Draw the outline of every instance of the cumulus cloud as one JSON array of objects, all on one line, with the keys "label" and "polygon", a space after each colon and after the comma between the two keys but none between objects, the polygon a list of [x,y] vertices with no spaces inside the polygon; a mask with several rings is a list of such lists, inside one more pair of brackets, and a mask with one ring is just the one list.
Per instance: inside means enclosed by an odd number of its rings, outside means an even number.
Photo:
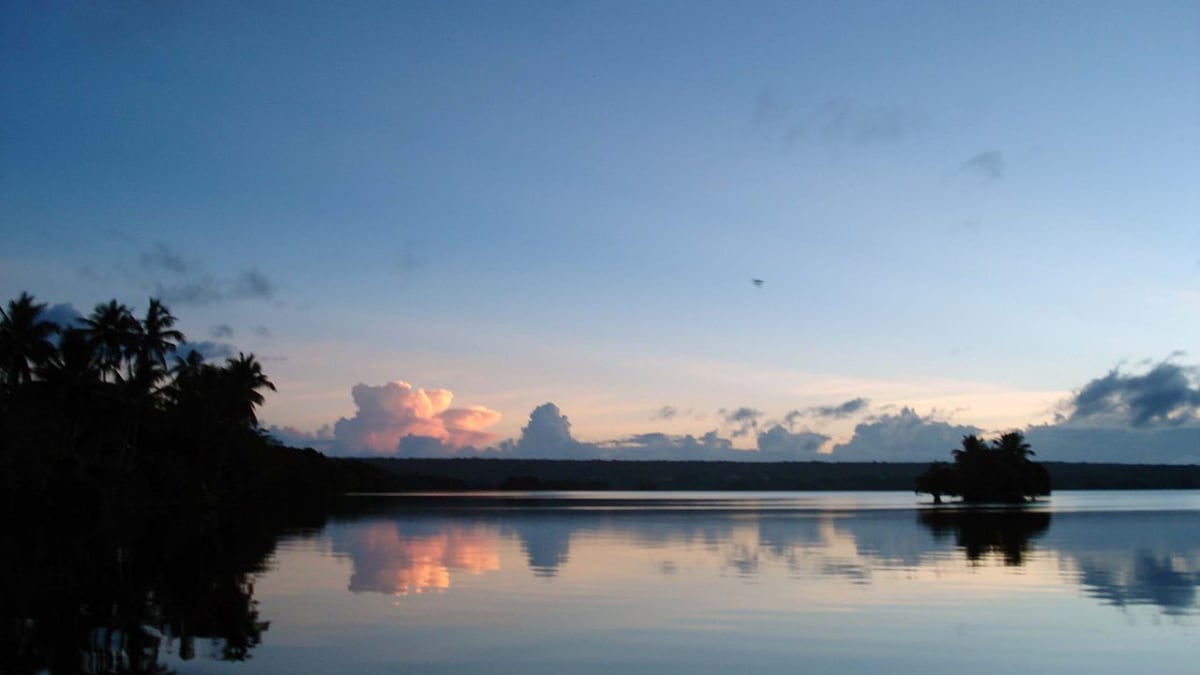
[{"label": "cumulus cloud", "polygon": [[347,454],[366,453],[390,455],[402,451],[402,439],[411,447],[429,448],[428,442],[409,438],[425,438],[437,440],[443,447],[456,448],[480,445],[491,442],[495,436],[485,430],[500,419],[501,414],[482,406],[451,408],[453,393],[440,389],[427,390],[415,388],[406,382],[397,381],[378,386],[359,383],[352,388],[351,394],[357,410],[353,418],[341,418],[334,424],[334,436],[339,447]]},{"label": "cumulus cloud", "polygon": [[957,425],[937,419],[932,415],[924,416],[905,406],[898,413],[880,415],[863,421],[856,425],[853,438],[846,443],[835,445],[833,453],[834,459],[850,461],[892,461],[901,462],[947,460],[951,450],[960,445],[963,436],[983,432],[977,427],[966,425]]},{"label": "cumulus cloud", "polygon": [[1000,151],[989,150],[977,154],[964,161],[960,168],[964,172],[989,181],[1003,179],[1006,164],[1004,156]]},{"label": "cumulus cloud", "polygon": [[531,412],[528,423],[522,428],[520,437],[514,441],[506,441],[499,446],[499,452],[503,455],[532,458],[589,459],[599,456],[598,446],[578,442],[572,437],[569,420],[555,404],[548,402],[537,407]]},{"label": "cumulus cloud", "polygon": [[757,448],[762,460],[780,460],[815,459],[818,452],[825,443],[830,440],[830,436],[807,430],[803,430],[794,432],[781,425],[775,425],[757,435]]},{"label": "cumulus cloud", "polygon": [[1200,391],[1197,368],[1171,362],[1167,360],[1152,364],[1146,372],[1124,372],[1119,366],[1088,382],[1063,403],[1063,411],[1052,424],[1029,426],[1026,437],[1042,460],[1132,463],[1200,463]]},{"label": "cumulus cloud", "polygon": [[1196,384],[1196,369],[1164,361],[1142,374],[1123,373],[1117,368],[1089,382],[1076,393],[1068,405],[1072,410],[1067,422],[1079,426],[1127,426],[1135,428],[1170,427],[1197,420],[1197,412],[1200,407],[1200,388]]}]

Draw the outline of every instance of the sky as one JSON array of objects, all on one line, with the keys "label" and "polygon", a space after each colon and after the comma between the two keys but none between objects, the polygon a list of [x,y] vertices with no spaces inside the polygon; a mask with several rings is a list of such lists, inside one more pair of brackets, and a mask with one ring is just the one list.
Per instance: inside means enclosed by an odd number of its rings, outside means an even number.
[{"label": "sky", "polygon": [[1200,2],[357,2],[51,3],[14,0],[0,5],[0,299],[28,292],[66,316],[114,298],[143,311],[149,296],[164,299],[192,343],[212,359],[252,351],[276,385],[259,417],[281,439],[336,454],[901,460],[946,458],[964,434],[1023,430],[1041,459],[1200,463]]}]

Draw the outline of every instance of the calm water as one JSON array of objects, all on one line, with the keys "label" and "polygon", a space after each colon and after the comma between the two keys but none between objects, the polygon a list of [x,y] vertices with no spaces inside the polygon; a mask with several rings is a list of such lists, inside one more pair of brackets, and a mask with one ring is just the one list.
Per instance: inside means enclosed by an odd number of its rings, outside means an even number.
[{"label": "calm water", "polygon": [[[470,500],[446,496],[421,500],[363,499],[361,511],[259,541],[260,560],[229,567],[232,581],[207,581],[210,594],[231,593],[230,608],[190,591],[158,590],[153,617],[137,619],[151,639],[129,646],[130,621],[114,632],[89,633],[85,662],[160,664],[182,673],[812,673],[1200,672],[1200,492],[1082,493],[1058,493],[1037,508],[1004,512],[929,508],[907,493],[653,494],[570,493]],[[167,605],[191,607],[174,619]],[[228,565],[215,558],[197,567]],[[237,630],[219,624],[225,614]]]}]

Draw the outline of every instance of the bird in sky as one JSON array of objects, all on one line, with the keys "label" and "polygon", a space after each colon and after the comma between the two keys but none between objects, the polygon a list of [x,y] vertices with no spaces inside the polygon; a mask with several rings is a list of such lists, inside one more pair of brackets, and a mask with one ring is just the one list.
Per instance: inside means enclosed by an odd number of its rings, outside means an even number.
[{"label": "bird in sky", "polygon": [[765,282],[764,281],[763,279],[761,279],[755,278],[751,280],[754,285],[759,288],[761,288]]}]

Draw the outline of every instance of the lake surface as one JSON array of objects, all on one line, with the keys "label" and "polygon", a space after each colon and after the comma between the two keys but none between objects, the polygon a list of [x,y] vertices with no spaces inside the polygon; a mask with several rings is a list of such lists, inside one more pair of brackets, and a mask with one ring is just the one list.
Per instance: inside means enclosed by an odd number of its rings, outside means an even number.
[{"label": "lake surface", "polygon": [[[122,625],[91,629],[71,639],[87,643],[82,655],[60,654],[51,670],[65,673],[70,659],[134,671],[160,665],[182,673],[827,673],[1198,672],[1200,662],[1200,492],[1076,492],[1057,494],[1033,508],[997,510],[930,507],[907,493],[588,493],[360,498],[349,512],[299,528],[234,536],[219,528],[185,564],[164,553],[158,563],[195,568],[176,572],[184,585],[204,576],[202,588],[153,587],[150,611],[123,609]],[[234,564],[212,551],[238,544],[253,549]],[[128,573],[154,576],[152,563]]]}]

